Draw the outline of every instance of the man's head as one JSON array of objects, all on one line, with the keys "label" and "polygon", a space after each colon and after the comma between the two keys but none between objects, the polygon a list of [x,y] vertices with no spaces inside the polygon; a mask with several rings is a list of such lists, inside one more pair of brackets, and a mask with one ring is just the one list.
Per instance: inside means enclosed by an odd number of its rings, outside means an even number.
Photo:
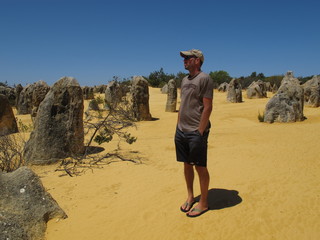
[{"label": "man's head", "polygon": [[202,52],[202,51],[195,49],[190,49],[192,50],[185,51],[181,51],[180,53],[181,57],[185,58],[188,57],[195,57],[200,59],[202,64],[204,61],[204,56]]},{"label": "man's head", "polygon": [[184,63],[185,69],[189,70],[189,71],[195,68],[200,69],[204,61],[204,57],[202,51],[196,49],[192,49],[192,50],[185,51],[181,51],[180,54],[184,59]]}]

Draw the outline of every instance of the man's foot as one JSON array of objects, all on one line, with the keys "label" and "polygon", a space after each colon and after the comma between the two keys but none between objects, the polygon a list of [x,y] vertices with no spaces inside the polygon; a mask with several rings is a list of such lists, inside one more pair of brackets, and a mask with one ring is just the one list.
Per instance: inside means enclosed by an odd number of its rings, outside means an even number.
[{"label": "man's foot", "polygon": [[189,211],[186,215],[189,217],[197,217],[203,214],[209,210],[209,207],[202,209],[198,208],[194,207],[196,208],[191,209],[191,211]]},{"label": "man's foot", "polygon": [[185,202],[180,208],[181,211],[186,213],[189,212],[195,203],[195,201],[191,202]]}]

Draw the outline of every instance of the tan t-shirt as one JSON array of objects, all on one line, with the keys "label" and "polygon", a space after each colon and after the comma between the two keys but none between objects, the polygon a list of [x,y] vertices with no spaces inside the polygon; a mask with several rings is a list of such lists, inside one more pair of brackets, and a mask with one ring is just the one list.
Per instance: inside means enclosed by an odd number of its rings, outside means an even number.
[{"label": "tan t-shirt", "polygon": [[[204,106],[203,105],[203,98],[213,98],[213,81],[208,74],[204,73],[205,72],[201,72],[193,78],[189,78],[187,75],[182,81],[181,86],[181,101],[179,113],[180,116],[178,124],[179,129],[184,132],[189,132],[196,131],[198,128],[200,123],[201,115],[203,111]],[[209,123],[206,129],[210,128],[210,121]]]}]

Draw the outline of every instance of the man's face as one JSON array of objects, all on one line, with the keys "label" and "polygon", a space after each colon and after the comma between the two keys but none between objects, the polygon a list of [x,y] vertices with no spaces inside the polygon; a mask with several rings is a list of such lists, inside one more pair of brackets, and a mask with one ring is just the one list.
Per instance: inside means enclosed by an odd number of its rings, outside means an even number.
[{"label": "man's face", "polygon": [[186,70],[190,70],[194,68],[196,63],[197,58],[194,56],[186,56],[184,59],[184,66]]}]

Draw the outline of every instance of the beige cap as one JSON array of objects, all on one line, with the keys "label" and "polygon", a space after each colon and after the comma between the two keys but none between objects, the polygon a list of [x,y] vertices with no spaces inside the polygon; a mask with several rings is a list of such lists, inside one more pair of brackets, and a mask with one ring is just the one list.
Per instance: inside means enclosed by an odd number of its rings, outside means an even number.
[{"label": "beige cap", "polygon": [[200,59],[203,64],[204,60],[204,57],[202,51],[196,49],[192,49],[192,50],[185,51],[181,51],[180,53],[181,57],[192,56],[196,56],[194,57],[200,58]]}]

